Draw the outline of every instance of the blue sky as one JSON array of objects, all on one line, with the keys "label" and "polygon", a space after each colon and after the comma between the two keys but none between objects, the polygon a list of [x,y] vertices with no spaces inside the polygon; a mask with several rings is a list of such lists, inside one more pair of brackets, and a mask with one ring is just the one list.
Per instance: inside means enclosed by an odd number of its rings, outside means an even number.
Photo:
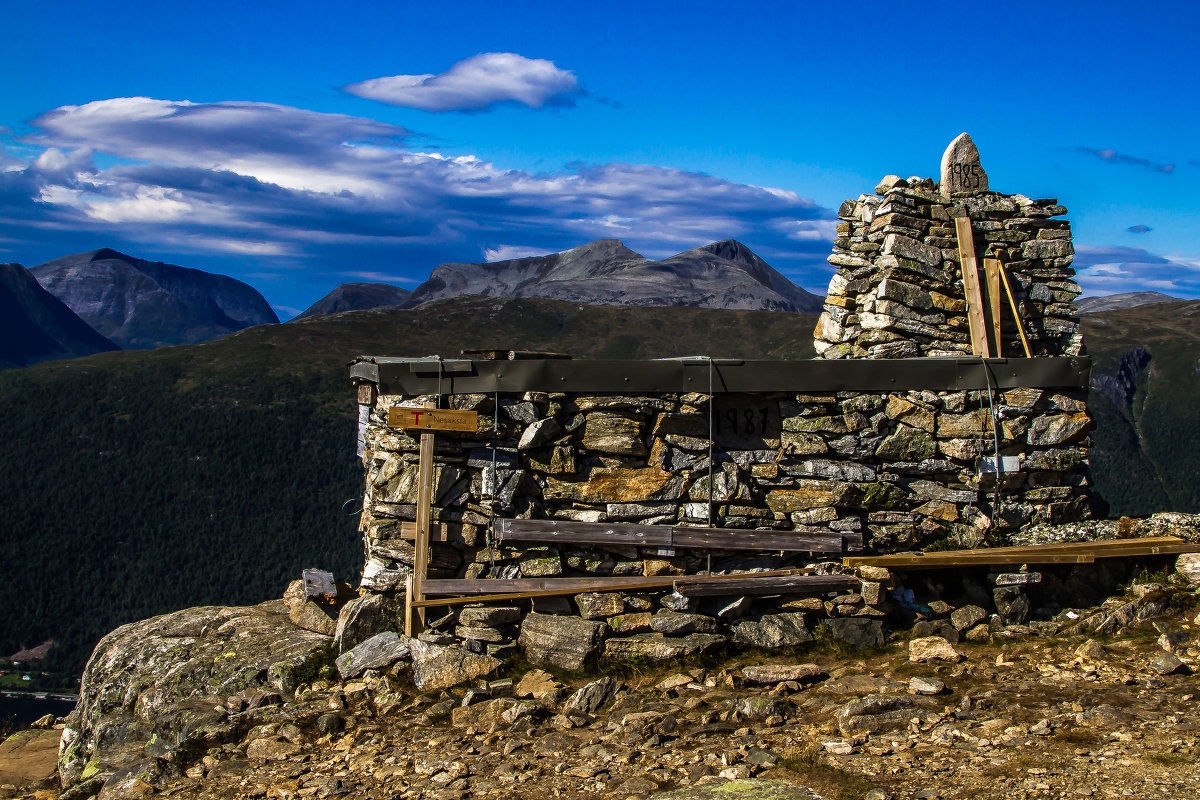
[{"label": "blue sky", "polygon": [[253,284],[287,317],[345,281],[381,280],[412,288],[444,261],[477,261],[558,250],[613,237],[655,258],[724,238],[738,238],[803,287],[823,293],[835,210],[843,199],[870,192],[884,174],[936,176],[941,151],[959,132],[968,130],[978,145],[994,190],[1061,199],[1074,227],[1080,281],[1089,295],[1153,289],[1184,297],[1200,297],[1200,104],[1192,53],[1200,15],[1191,4],[1006,3],[1002,14],[980,4],[630,3],[359,3],[342,8],[314,2],[9,4],[2,14],[7,34],[0,59],[0,260],[33,265],[64,254],[109,246],[139,256],[230,274]]}]

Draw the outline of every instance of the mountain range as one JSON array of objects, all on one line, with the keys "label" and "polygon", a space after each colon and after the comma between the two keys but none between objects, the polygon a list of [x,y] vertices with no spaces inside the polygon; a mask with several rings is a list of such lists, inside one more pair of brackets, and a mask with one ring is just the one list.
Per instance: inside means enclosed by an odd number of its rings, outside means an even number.
[{"label": "mountain range", "polygon": [[411,308],[429,300],[467,294],[494,296],[535,297],[598,305],[668,306],[819,313],[824,300],[795,285],[739,241],[725,240],[698,247],[656,262],[632,251],[617,239],[602,239],[563,252],[487,263],[449,263],[436,266],[429,279],[415,289],[405,305]]},{"label": "mountain range", "polygon": [[1166,302],[1179,302],[1179,298],[1172,297],[1156,291],[1122,293],[1104,296],[1096,296],[1079,298],[1076,302],[1079,313],[1092,313],[1132,308]]},{"label": "mountain range", "polygon": [[29,270],[43,287],[58,298],[95,330],[124,349],[143,349],[175,344],[189,344],[214,338],[255,325],[278,322],[278,318],[263,296],[249,285],[230,277],[129,256],[109,248],[61,257],[36,266]]},{"label": "mountain range", "polygon": [[[323,315],[378,308],[415,307],[433,300],[462,295],[537,297],[586,304],[759,310],[817,313],[823,300],[795,285],[740,242],[726,239],[655,262],[625,247],[619,240],[607,239],[552,254],[487,263],[445,263],[435,268],[428,279],[411,292],[386,283],[343,283],[297,316],[296,321]],[[279,322],[266,300],[252,287],[231,277],[144,259],[106,248],[57,258],[31,268],[28,274],[111,346],[136,350],[206,341],[252,326]],[[10,337],[0,368],[21,366],[49,358],[70,357],[96,351],[85,346],[49,345],[45,340],[65,342],[61,310],[37,317],[51,326],[39,333],[33,317],[24,322],[26,335]],[[29,303],[29,286],[19,292],[13,287],[0,286],[0,302]]]}]

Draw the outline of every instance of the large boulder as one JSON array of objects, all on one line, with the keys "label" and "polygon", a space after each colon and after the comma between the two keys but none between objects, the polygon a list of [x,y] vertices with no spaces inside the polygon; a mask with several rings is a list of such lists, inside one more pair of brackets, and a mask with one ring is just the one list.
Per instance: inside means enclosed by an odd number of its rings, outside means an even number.
[{"label": "large boulder", "polygon": [[395,662],[411,655],[411,638],[401,638],[396,632],[386,631],[372,637],[340,655],[334,662],[342,679],[358,677],[369,669],[379,669],[391,666]]},{"label": "large boulder", "polygon": [[408,639],[407,643],[411,651],[413,662],[413,681],[420,691],[432,691],[448,688],[488,674],[496,670],[502,662],[491,656],[476,654],[462,648],[432,644],[415,639]]},{"label": "large boulder", "polygon": [[657,633],[645,633],[624,637],[609,638],[604,645],[604,657],[613,661],[635,660],[657,661],[688,656],[693,656],[717,650],[728,641],[726,637],[718,634],[695,633],[679,637],[667,637]]},{"label": "large boulder", "polygon": [[829,619],[827,623],[831,636],[836,640],[845,644],[854,649],[865,650],[882,648],[884,641],[884,637],[882,624],[880,620],[861,617],[840,617]]},{"label": "large boulder", "polygon": [[0,742],[0,786],[9,785],[20,787],[41,785],[56,777],[57,758],[61,734],[58,730],[31,729],[17,732]]},{"label": "large boulder", "polygon": [[283,599],[289,610],[289,619],[298,627],[314,632],[330,636],[334,635],[340,610],[355,595],[351,587],[344,583],[337,584],[337,596],[330,602],[317,602],[307,597],[303,580],[295,580],[290,583],[284,593]]},{"label": "large boulder", "polygon": [[177,752],[231,740],[254,722],[251,714],[232,716],[226,710],[226,700],[234,695],[253,699],[290,695],[297,685],[323,669],[332,653],[332,638],[299,628],[289,620],[289,609],[283,599],[248,607],[204,607],[188,609],[122,626],[106,635],[95,648],[82,677],[80,699],[63,729],[58,774],[66,788],[83,781],[100,782],[126,766]]},{"label": "large boulder", "polygon": [[769,649],[793,646],[813,641],[814,637],[805,625],[805,615],[801,613],[782,613],[771,615],[765,615],[757,620],[748,619],[733,623],[731,627],[733,641],[739,645]]},{"label": "large boulder", "polygon": [[381,594],[368,594],[351,600],[342,607],[338,615],[334,635],[339,653],[345,653],[378,633],[388,630],[396,630],[399,626],[399,620],[391,603]]},{"label": "large boulder", "polygon": [[582,670],[597,654],[609,630],[607,623],[571,617],[532,613],[526,616],[521,624],[518,642],[529,662],[544,666],[554,666],[569,670]]},{"label": "large boulder", "polygon": [[702,786],[691,786],[667,792],[652,795],[650,800],[820,800],[821,796],[809,788],[783,780],[749,779],[738,779],[725,782],[717,782]]},{"label": "large boulder", "polygon": [[1180,583],[1190,588],[1200,587],[1200,553],[1186,553],[1178,556],[1175,567],[1176,577]]},{"label": "large boulder", "polygon": [[837,710],[835,717],[840,733],[847,737],[907,729],[913,716],[914,699],[907,695],[891,695],[874,694],[848,702]]}]

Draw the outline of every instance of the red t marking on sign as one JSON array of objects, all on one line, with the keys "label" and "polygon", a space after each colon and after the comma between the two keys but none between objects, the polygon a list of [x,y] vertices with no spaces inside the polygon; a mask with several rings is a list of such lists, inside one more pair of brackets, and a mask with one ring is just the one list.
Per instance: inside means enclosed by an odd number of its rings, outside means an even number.
[{"label": "red t marking on sign", "polygon": [[413,418],[413,422],[414,426],[419,425],[420,421],[420,417],[426,412],[423,411],[412,411]]}]

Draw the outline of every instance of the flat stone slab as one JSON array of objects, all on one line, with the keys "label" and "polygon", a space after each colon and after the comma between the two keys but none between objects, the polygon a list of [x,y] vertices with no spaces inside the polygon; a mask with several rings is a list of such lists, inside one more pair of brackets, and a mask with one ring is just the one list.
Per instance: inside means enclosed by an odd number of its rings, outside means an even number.
[{"label": "flat stone slab", "polygon": [[778,664],[776,665],[767,665],[751,666],[743,668],[743,676],[749,682],[757,684],[775,684],[787,681],[812,681],[825,673],[817,664],[800,664],[796,665]]},{"label": "flat stone slab", "polygon": [[0,785],[11,784],[19,787],[40,782],[56,777],[58,752],[62,732],[58,730],[27,730],[17,732],[0,743]]},{"label": "flat stone slab", "polygon": [[822,800],[821,796],[807,787],[779,780],[742,779],[702,786],[688,787],[663,793],[651,795],[650,800]]}]

